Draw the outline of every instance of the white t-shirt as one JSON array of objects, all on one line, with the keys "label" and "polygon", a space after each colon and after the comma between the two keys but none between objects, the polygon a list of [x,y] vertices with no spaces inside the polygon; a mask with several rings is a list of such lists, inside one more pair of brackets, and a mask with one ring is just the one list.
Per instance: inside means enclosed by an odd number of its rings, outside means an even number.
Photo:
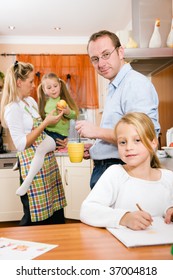
[{"label": "white t-shirt", "polygon": [[127,212],[137,211],[136,202],[140,205],[142,209],[151,214],[151,216],[163,216],[168,208],[173,206],[173,172],[165,169],[161,169],[161,178],[157,181],[149,181],[131,177],[125,170],[122,165],[112,165],[105,171],[87,197],[84,201],[81,207],[80,217],[82,222],[93,226],[104,227],[118,227],[121,217]]},{"label": "white t-shirt", "polygon": [[15,146],[18,151],[22,151],[25,149],[26,145],[26,135],[31,132],[33,125],[33,118],[37,118],[39,117],[38,110],[38,106],[35,100],[31,97],[26,97],[25,100],[27,102],[28,106],[23,101],[19,100],[19,102],[13,102],[7,105],[5,109],[4,119],[8,128],[12,139]]}]

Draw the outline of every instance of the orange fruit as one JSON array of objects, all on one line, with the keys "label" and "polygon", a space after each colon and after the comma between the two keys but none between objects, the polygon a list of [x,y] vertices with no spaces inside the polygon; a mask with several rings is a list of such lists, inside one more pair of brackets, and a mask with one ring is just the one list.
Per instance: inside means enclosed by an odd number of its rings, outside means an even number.
[{"label": "orange fruit", "polygon": [[169,146],[169,147],[173,147],[173,142],[171,142]]},{"label": "orange fruit", "polygon": [[57,104],[58,105],[56,105],[58,109],[65,109],[67,106],[67,104],[65,100],[61,99]]}]

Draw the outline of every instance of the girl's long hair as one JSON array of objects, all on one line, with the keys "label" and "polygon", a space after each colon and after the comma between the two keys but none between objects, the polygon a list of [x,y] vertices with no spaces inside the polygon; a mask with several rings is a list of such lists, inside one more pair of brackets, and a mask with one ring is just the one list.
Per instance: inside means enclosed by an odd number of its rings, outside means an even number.
[{"label": "girl's long hair", "polygon": [[11,103],[11,102],[15,102],[18,101],[18,94],[17,83],[17,79],[22,79],[20,80],[25,81],[28,77],[29,74],[34,71],[34,68],[32,64],[28,63],[20,62],[16,61],[15,63],[8,68],[6,73],[5,76],[4,85],[2,94],[1,105],[1,122],[4,127],[6,127],[4,116],[5,106]]}]

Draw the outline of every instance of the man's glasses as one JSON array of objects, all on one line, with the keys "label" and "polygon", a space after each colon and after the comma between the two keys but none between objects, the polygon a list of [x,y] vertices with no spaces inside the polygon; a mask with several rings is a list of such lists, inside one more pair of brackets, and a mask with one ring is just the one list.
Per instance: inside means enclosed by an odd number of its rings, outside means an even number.
[{"label": "man's glasses", "polygon": [[102,56],[98,57],[97,56],[91,57],[91,62],[95,65],[99,63],[99,59],[102,58],[104,60],[108,60],[113,52],[117,49],[115,47],[112,52],[106,51],[108,52],[105,52]]}]

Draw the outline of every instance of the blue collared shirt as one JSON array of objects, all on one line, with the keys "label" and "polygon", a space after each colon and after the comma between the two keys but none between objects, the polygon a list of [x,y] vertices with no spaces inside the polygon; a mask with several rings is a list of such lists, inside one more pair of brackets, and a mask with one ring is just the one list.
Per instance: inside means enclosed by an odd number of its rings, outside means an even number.
[{"label": "blue collared shirt", "polygon": [[[125,64],[121,69],[113,81],[109,85],[109,89],[105,104],[100,127],[113,129],[122,116],[129,112],[142,112],[147,114],[152,120],[154,124],[157,137],[160,131],[160,126],[158,120],[158,106],[159,102],[157,93],[153,85],[149,79],[140,73],[132,69],[131,64]],[[119,158],[118,151],[116,146],[97,138],[94,144],[90,150],[90,154],[91,158],[97,160],[115,158]]]}]

